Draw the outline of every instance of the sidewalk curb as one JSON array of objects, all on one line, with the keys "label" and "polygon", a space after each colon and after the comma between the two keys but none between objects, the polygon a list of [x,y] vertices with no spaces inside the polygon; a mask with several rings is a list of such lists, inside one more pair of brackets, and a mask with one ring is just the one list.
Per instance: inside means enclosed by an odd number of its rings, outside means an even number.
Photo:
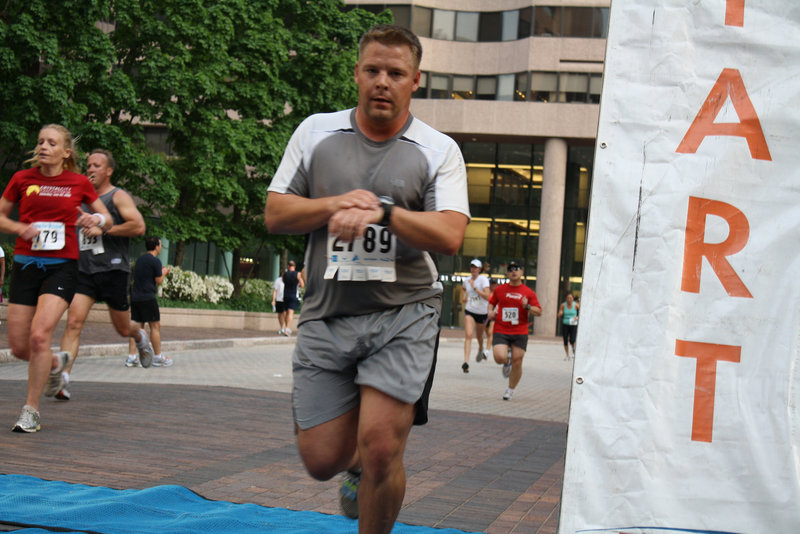
[{"label": "sidewalk curb", "polygon": [[[272,336],[270,337],[235,338],[163,341],[162,345],[163,351],[174,352],[196,349],[200,350],[218,348],[250,347],[260,345],[290,344],[295,342],[295,337]],[[128,349],[128,342],[119,342],[121,343],[100,344],[81,346],[79,352],[80,357],[126,357]],[[14,357],[9,349],[0,349],[0,365],[10,363],[23,361]],[[554,338],[536,338],[532,335],[529,339],[529,344],[555,344],[561,340]],[[463,338],[456,337],[442,336],[439,343],[451,343],[458,342],[463,343]],[[59,350],[59,346],[52,346],[53,351]]]},{"label": "sidewalk curb", "polygon": [[[196,349],[247,347],[258,345],[288,344],[293,342],[295,338],[287,337],[258,337],[254,338],[234,338],[195,340],[162,341],[162,348],[166,351],[173,352]],[[89,356],[96,357],[118,357],[122,358],[127,355],[128,347],[128,342],[118,343],[80,346],[79,357]],[[14,357],[9,349],[0,349],[0,365],[8,363],[23,361]],[[57,351],[60,347],[54,346],[52,350]]]}]

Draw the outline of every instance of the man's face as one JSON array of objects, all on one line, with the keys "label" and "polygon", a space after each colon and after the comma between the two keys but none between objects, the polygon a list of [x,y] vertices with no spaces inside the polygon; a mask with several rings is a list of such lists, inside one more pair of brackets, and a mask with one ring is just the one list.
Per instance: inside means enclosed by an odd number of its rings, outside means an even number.
[{"label": "man's face", "polygon": [[113,172],[113,168],[109,167],[107,157],[103,154],[96,153],[89,156],[87,160],[87,175],[96,190],[108,183]]},{"label": "man's face", "polygon": [[358,86],[359,98],[359,108],[367,119],[377,126],[384,126],[396,121],[405,121],[410,105],[411,95],[419,86],[420,72],[415,66],[412,53],[409,47],[404,45],[393,45],[389,46],[376,42],[370,42],[364,49],[355,68],[355,80]]},{"label": "man's face", "polygon": [[515,266],[508,269],[508,277],[510,281],[514,282],[522,280],[523,273],[522,268]]}]

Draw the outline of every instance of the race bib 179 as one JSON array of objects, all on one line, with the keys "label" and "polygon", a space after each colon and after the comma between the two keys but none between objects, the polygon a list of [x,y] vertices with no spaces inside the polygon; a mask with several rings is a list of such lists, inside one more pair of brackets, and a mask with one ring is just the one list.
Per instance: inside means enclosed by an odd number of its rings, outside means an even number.
[{"label": "race bib 179", "polygon": [[64,249],[65,243],[65,226],[63,222],[35,222],[31,225],[40,230],[39,233],[33,240],[31,246],[31,250],[44,251],[51,251]]}]

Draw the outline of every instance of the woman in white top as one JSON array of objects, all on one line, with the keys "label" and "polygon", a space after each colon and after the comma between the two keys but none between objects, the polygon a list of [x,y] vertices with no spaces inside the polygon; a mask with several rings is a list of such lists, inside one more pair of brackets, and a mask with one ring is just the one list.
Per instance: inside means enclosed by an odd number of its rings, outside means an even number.
[{"label": "woman in white top", "polygon": [[471,276],[463,281],[462,301],[465,305],[465,317],[464,321],[465,327],[464,362],[461,367],[464,373],[469,373],[469,358],[471,350],[472,335],[477,334],[479,348],[476,358],[476,363],[488,358],[488,349],[484,349],[484,339],[485,327],[488,311],[488,301],[490,294],[488,277],[481,274],[483,267],[481,260],[475,259],[470,264],[470,272]]}]

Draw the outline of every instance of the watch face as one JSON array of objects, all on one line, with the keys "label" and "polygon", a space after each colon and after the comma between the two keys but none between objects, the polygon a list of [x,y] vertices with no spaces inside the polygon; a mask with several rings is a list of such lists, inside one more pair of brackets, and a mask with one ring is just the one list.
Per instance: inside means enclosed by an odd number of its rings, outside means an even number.
[{"label": "watch face", "polygon": [[394,205],[395,201],[390,197],[386,196],[379,196],[379,201],[383,204]]}]

